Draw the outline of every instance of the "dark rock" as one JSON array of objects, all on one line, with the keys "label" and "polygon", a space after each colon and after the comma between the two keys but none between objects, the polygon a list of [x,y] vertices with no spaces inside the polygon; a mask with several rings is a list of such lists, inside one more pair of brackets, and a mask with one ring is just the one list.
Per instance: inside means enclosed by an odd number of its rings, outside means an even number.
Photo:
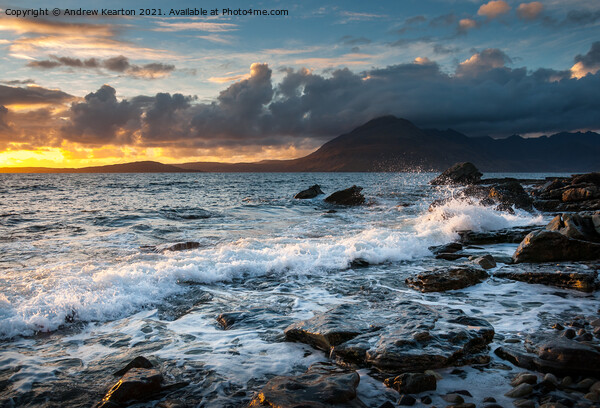
[{"label": "dark rock", "polygon": [[591,172],[593,173],[589,173],[577,175],[573,175],[572,178],[572,184],[576,184],[587,183],[592,184],[598,186],[600,186],[600,172]]},{"label": "dark rock", "polygon": [[103,398],[103,402],[111,402],[121,404],[130,401],[142,401],[147,400],[153,395],[159,393],[162,389],[162,384],[163,376],[158,370],[154,369],[131,368],[107,393]]},{"label": "dark rock", "polygon": [[153,364],[149,360],[142,356],[136,357],[129,363],[123,368],[112,374],[115,376],[122,376],[126,373],[133,368],[143,368],[147,369],[149,368],[153,368]]},{"label": "dark rock", "polygon": [[[495,404],[495,399],[494,402],[490,403],[484,405],[484,408],[503,408],[502,406],[496,403]],[[484,401],[485,403],[485,400]]]},{"label": "dark rock", "polygon": [[473,403],[468,403],[462,402],[464,403],[448,405],[446,408],[476,408],[476,405]]},{"label": "dark rock", "polygon": [[519,264],[504,266],[495,272],[494,277],[503,278],[535,284],[541,284],[577,290],[585,292],[590,292],[596,289],[597,285],[597,277],[598,273],[593,266],[577,264]]},{"label": "dark rock", "polygon": [[310,199],[322,194],[324,194],[319,185],[315,184],[307,189],[300,192],[296,194],[294,198],[299,199]]},{"label": "dark rock", "polygon": [[569,339],[573,339],[576,335],[575,330],[574,330],[570,328],[566,330],[562,333],[562,337],[563,336]]},{"label": "dark rock", "polygon": [[389,378],[384,381],[385,385],[396,390],[397,391],[402,394],[418,394],[425,391],[436,390],[436,379],[434,375],[418,373],[405,373],[393,378]]},{"label": "dark rock", "polygon": [[347,189],[335,192],[326,198],[325,197],[325,202],[340,205],[354,206],[363,204],[365,201],[365,197],[361,192],[363,188],[355,185]]},{"label": "dark rock", "polygon": [[533,392],[533,388],[531,384],[523,383],[522,383],[511,390],[506,393],[505,392],[505,396],[512,398],[519,398],[524,397],[529,395]]},{"label": "dark rock", "polygon": [[559,323],[554,323],[551,327],[559,331],[560,331],[564,330],[564,326],[563,326]]},{"label": "dark rock", "polygon": [[464,162],[460,163],[457,163],[429,182],[432,185],[459,184],[473,184],[479,181],[482,175],[482,174],[471,162]]},{"label": "dark rock", "polygon": [[439,253],[434,257],[437,259],[442,259],[450,261],[453,261],[462,258],[466,258],[470,256],[468,254],[450,253]]},{"label": "dark rock", "polygon": [[547,230],[558,232],[570,238],[587,241],[600,242],[600,233],[596,230],[595,221],[596,218],[600,219],[600,212],[594,213],[585,213],[583,212],[578,214],[561,214],[556,216],[546,227]]},{"label": "dark rock", "polygon": [[574,340],[578,341],[582,341],[586,342],[591,341],[593,340],[593,336],[591,333],[587,333],[587,332],[574,338]]},{"label": "dark rock", "polygon": [[600,189],[595,186],[587,186],[589,187],[570,188],[564,191],[561,197],[561,202],[574,202],[590,200],[596,198],[600,197]]},{"label": "dark rock", "polygon": [[231,328],[236,322],[244,319],[248,316],[248,312],[238,311],[230,312],[221,313],[216,319],[219,324],[226,330]]},{"label": "dark rock", "polygon": [[379,408],[394,408],[395,406],[392,402],[388,401],[384,402],[381,406],[380,404]]},{"label": "dark rock", "polygon": [[460,243],[456,242],[452,242],[447,244],[438,246],[434,246],[427,248],[430,250],[435,254],[446,253],[454,253],[459,251],[463,249],[463,245]]},{"label": "dark rock", "polygon": [[432,400],[430,396],[424,396],[420,398],[420,402],[428,405],[432,403]]},{"label": "dark rock", "polygon": [[463,396],[472,397],[472,394],[467,390],[455,390],[457,391],[452,391],[451,394],[458,394]]},{"label": "dark rock", "polygon": [[[327,312],[316,314],[313,318],[292,324],[285,331],[286,340],[306,343],[325,351],[343,362],[374,367],[385,373],[412,372],[466,364],[475,360],[481,362],[480,355],[494,336],[494,329],[485,319],[469,317],[460,311],[437,306],[432,308],[412,301],[395,301],[379,305],[374,311],[362,304],[346,304],[337,306]],[[485,355],[485,359],[489,360],[489,356]]]},{"label": "dark rock", "polygon": [[493,403],[497,402],[495,398],[491,397],[485,397],[483,400],[484,403]]},{"label": "dark rock", "polygon": [[411,406],[415,404],[416,403],[416,399],[413,396],[409,395],[401,395],[399,401],[398,400],[398,405],[403,406]]},{"label": "dark rock", "polygon": [[594,346],[551,334],[531,336],[526,341],[526,350],[518,350],[512,347],[504,346],[494,350],[498,356],[507,360],[520,367],[545,373],[550,372],[556,375],[583,375],[598,376],[600,372],[600,351]]},{"label": "dark rock", "polygon": [[200,247],[200,243],[191,241],[189,242],[184,242],[172,244],[165,246],[160,246],[156,247],[157,252],[174,251],[181,251],[195,249]]},{"label": "dark rock", "polygon": [[441,397],[446,401],[450,403],[459,404],[460,404],[464,402],[464,398],[460,395],[454,393],[450,393],[443,396]]},{"label": "dark rock", "polygon": [[460,289],[477,284],[488,277],[488,273],[478,268],[460,267],[459,268],[437,269],[428,272],[424,272],[414,276],[409,277],[405,281],[408,286],[423,292],[435,292]]},{"label": "dark rock", "polygon": [[460,240],[465,245],[485,245],[501,243],[519,243],[531,232],[540,227],[534,227],[528,226],[526,227],[520,227],[498,230],[487,232],[459,231]]},{"label": "dark rock", "polygon": [[524,372],[523,372],[516,375],[511,382],[511,386],[513,386],[514,387],[524,383],[530,384],[532,385],[537,383],[537,377],[535,374]]},{"label": "dark rock", "polygon": [[370,264],[369,262],[361,258],[357,258],[353,260],[352,260],[350,264],[350,268],[364,268],[369,266]]},{"label": "dark rock", "polygon": [[532,210],[533,199],[524,190],[520,183],[515,181],[492,186],[489,192],[489,197],[498,202],[499,202],[501,210],[502,209],[512,208],[512,206],[529,211]]},{"label": "dark rock", "polygon": [[566,261],[579,261],[600,259],[600,243],[596,243],[569,238],[558,232],[543,230],[532,232],[525,237],[513,255],[513,260],[515,263],[526,262],[543,262]]},{"label": "dark rock", "polygon": [[489,254],[473,259],[473,262],[481,267],[486,270],[491,269],[497,266],[496,262],[493,256]]},{"label": "dark rock", "polygon": [[251,402],[248,407],[265,407],[290,408],[294,407],[319,408],[325,408],[335,406],[339,406],[359,408],[366,407],[356,396],[356,391],[360,378],[356,371],[340,368],[330,364],[315,363],[305,373],[297,376],[279,376],[271,379]]},{"label": "dark rock", "polygon": [[525,399],[519,399],[514,401],[513,400],[513,405],[517,408],[535,408],[536,406],[535,402],[533,400]]}]

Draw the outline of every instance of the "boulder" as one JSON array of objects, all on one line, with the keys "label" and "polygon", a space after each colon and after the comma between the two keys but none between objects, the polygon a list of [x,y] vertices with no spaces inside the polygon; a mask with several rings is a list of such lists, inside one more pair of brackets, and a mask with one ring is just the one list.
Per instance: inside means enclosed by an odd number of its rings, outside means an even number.
[{"label": "boulder", "polygon": [[457,163],[429,182],[432,185],[442,185],[471,184],[475,184],[481,179],[482,174],[475,166],[475,165],[469,162],[464,162],[460,163]]},{"label": "boulder", "polygon": [[437,386],[435,376],[431,374],[415,373],[405,373],[395,377],[388,378],[384,381],[385,385],[397,391],[401,394],[418,394],[425,391],[436,390]]},{"label": "boulder", "polygon": [[325,197],[325,202],[333,204],[341,205],[354,206],[363,204],[365,201],[365,197],[361,192],[363,188],[355,185],[347,189],[335,192],[326,198]]},{"label": "boulder", "polygon": [[459,251],[463,249],[463,245],[460,243],[456,242],[452,242],[447,244],[438,246],[434,246],[427,248],[435,254],[444,253],[454,253]]},{"label": "boulder", "polygon": [[486,255],[473,259],[473,263],[477,264],[478,265],[485,270],[494,268],[497,265],[495,260],[493,256],[489,254],[486,254]]},{"label": "boulder", "polygon": [[331,364],[315,363],[305,373],[297,376],[279,376],[271,379],[251,402],[248,406],[253,407],[293,408],[319,408],[342,407],[358,408],[367,407],[356,397],[356,389],[361,378],[356,371],[337,367]]},{"label": "boulder", "polygon": [[494,329],[486,320],[465,315],[462,311],[438,306],[430,307],[411,301],[396,301],[378,305],[377,309],[373,309],[363,304],[347,304],[339,305],[323,313],[316,314],[313,318],[295,323],[284,330],[286,340],[307,343],[330,354],[343,362],[362,366],[373,367],[384,373],[418,372],[450,366],[490,361],[486,350],[494,335]]},{"label": "boulder", "polygon": [[431,271],[424,272],[410,277],[405,280],[407,285],[422,292],[437,292],[460,289],[477,284],[488,277],[488,273],[479,268],[463,267],[457,267],[455,268],[442,268]]},{"label": "boulder", "polygon": [[495,277],[508,279],[535,284],[541,284],[576,290],[584,292],[591,292],[598,288],[598,276],[597,267],[579,264],[564,264],[560,265],[543,263],[541,264],[524,264],[504,266],[493,274]]},{"label": "boulder", "polygon": [[588,187],[570,188],[564,191],[561,196],[561,202],[576,202],[589,200],[600,197],[600,189],[595,186],[586,186]]},{"label": "boulder", "polygon": [[523,240],[513,255],[513,259],[514,263],[527,262],[579,261],[600,259],[600,243],[597,243],[570,238],[556,231],[540,230],[529,233]]},{"label": "boulder", "polygon": [[570,238],[595,242],[600,242],[600,212],[592,213],[587,213],[583,212],[578,214],[561,214],[552,219],[546,227],[547,230],[558,232]]},{"label": "boulder", "polygon": [[294,198],[299,199],[310,199],[322,194],[324,194],[319,185],[315,184],[307,189],[300,192],[295,195]]},{"label": "boulder", "polygon": [[490,198],[499,203],[499,209],[501,210],[512,209],[513,206],[517,208],[523,209],[528,211],[532,210],[533,199],[526,193],[521,184],[516,181],[506,183],[492,186],[489,191],[489,198]]},{"label": "boulder", "polygon": [[181,251],[195,249],[200,247],[200,243],[198,242],[188,241],[190,242],[182,242],[173,244],[169,244],[164,246],[160,246],[156,247],[156,251],[158,252],[173,251]]},{"label": "boulder", "polygon": [[147,400],[153,395],[159,393],[162,389],[163,375],[156,369],[130,368],[121,378],[107,393],[102,400],[102,404],[111,403],[118,404],[122,404],[128,401],[142,401]]},{"label": "boulder", "polygon": [[597,377],[600,373],[600,350],[597,345],[577,341],[553,334],[543,334],[528,337],[525,343],[525,350],[518,349],[513,346],[502,346],[495,350],[495,354],[520,367],[545,373],[550,373],[561,376],[569,375]]},{"label": "boulder", "polygon": [[465,245],[485,245],[501,243],[520,243],[525,237],[525,236],[540,227],[536,227],[527,226],[525,227],[517,227],[486,232],[462,231],[458,231],[461,242]]}]

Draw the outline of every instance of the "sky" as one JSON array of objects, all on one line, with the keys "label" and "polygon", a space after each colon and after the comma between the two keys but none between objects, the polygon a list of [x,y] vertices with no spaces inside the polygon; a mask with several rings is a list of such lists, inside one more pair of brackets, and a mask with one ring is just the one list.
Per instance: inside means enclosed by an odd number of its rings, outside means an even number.
[{"label": "sky", "polygon": [[[323,143],[375,117],[391,114],[405,118],[424,128],[454,129],[470,136],[506,137],[515,134],[532,137],[564,131],[600,130],[600,4],[597,0],[483,1],[478,0],[282,1],[111,1],[14,1],[0,4],[0,166],[78,167],[146,160],[174,163],[197,161],[239,162],[300,157],[315,150]],[[99,15],[64,15],[77,10],[97,10]],[[258,10],[268,15],[234,15],[239,10]],[[100,15],[107,12],[136,15]],[[33,15],[40,9],[50,15]]]}]

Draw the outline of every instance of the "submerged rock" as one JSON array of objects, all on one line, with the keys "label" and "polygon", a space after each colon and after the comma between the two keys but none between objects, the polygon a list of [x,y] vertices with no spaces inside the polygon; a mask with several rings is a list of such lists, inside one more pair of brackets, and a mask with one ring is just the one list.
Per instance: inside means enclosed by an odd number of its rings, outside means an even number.
[{"label": "submerged rock", "polygon": [[600,243],[596,243],[570,238],[556,231],[541,230],[532,232],[525,237],[517,249],[513,256],[514,263],[527,262],[577,261],[600,259]]},{"label": "submerged rock", "polygon": [[438,246],[434,246],[427,248],[430,250],[435,254],[446,253],[454,253],[459,251],[463,249],[463,245],[460,243],[456,242],[452,242],[447,244]]},{"label": "submerged rock", "polygon": [[401,394],[418,394],[425,391],[436,390],[437,386],[435,376],[430,374],[416,373],[405,373],[395,377],[389,378],[384,381],[385,385],[397,391]]},{"label": "submerged rock", "polygon": [[360,378],[356,371],[340,368],[330,364],[315,363],[305,373],[297,376],[279,376],[271,379],[251,402],[248,407],[298,408],[302,407],[308,408],[353,407],[358,408],[367,407],[356,397],[356,391]]},{"label": "submerged rock", "polygon": [[316,196],[324,194],[319,185],[315,184],[307,189],[300,192],[295,195],[294,198],[299,199],[310,199],[316,197]]},{"label": "submerged rock", "polygon": [[201,246],[199,242],[189,241],[187,242],[183,242],[172,244],[171,244],[164,246],[157,246],[156,249],[157,252],[174,251],[181,251],[195,249],[200,247]]},{"label": "submerged rock", "polygon": [[325,198],[325,202],[341,205],[354,206],[363,204],[365,201],[365,196],[360,192],[364,189],[355,185],[347,189],[338,191]]},{"label": "submerged rock", "polygon": [[374,311],[364,304],[346,304],[337,306],[323,313],[316,314],[313,318],[295,323],[285,329],[286,340],[306,343],[333,355],[344,362],[374,367],[383,372],[392,373],[415,372],[455,365],[469,364],[473,362],[489,361],[489,356],[480,354],[485,351],[494,334],[494,329],[486,320],[467,316],[460,310],[437,307],[433,308],[409,301],[400,301],[395,303],[389,302]]},{"label": "submerged rock", "polygon": [[505,266],[494,273],[494,277],[509,279],[528,283],[554,286],[562,288],[573,289],[585,292],[591,292],[598,287],[598,275],[597,268],[592,265],[578,264],[541,264],[524,264]]},{"label": "submerged rock", "polygon": [[421,273],[410,277],[405,280],[407,285],[422,292],[437,292],[460,289],[477,284],[488,277],[488,273],[478,268],[462,267],[456,268],[443,268]]},{"label": "submerged rock", "polygon": [[461,184],[473,184],[479,181],[482,175],[482,174],[475,166],[475,165],[469,162],[464,162],[460,163],[457,163],[429,182],[432,185]]},{"label": "submerged rock", "polygon": [[139,356],[135,358],[123,368],[112,374],[118,376],[122,376],[130,370],[134,368],[143,368],[147,369],[149,368],[153,368],[153,364],[146,358],[142,356]]},{"label": "submerged rock", "polygon": [[107,407],[109,403],[118,404],[122,404],[128,401],[144,401],[149,399],[154,395],[158,393],[162,390],[163,375],[156,369],[132,368],[124,374],[120,380],[114,385],[111,388],[104,397],[100,406]]}]

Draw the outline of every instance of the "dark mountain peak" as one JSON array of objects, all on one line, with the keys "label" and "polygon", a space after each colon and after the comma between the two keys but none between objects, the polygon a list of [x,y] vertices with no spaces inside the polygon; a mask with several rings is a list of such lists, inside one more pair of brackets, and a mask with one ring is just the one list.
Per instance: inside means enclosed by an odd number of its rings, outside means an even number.
[{"label": "dark mountain peak", "polygon": [[357,132],[368,131],[373,131],[379,128],[398,127],[405,127],[418,129],[413,123],[408,120],[402,118],[398,118],[393,115],[384,115],[386,116],[377,117],[354,129],[351,133]]}]

